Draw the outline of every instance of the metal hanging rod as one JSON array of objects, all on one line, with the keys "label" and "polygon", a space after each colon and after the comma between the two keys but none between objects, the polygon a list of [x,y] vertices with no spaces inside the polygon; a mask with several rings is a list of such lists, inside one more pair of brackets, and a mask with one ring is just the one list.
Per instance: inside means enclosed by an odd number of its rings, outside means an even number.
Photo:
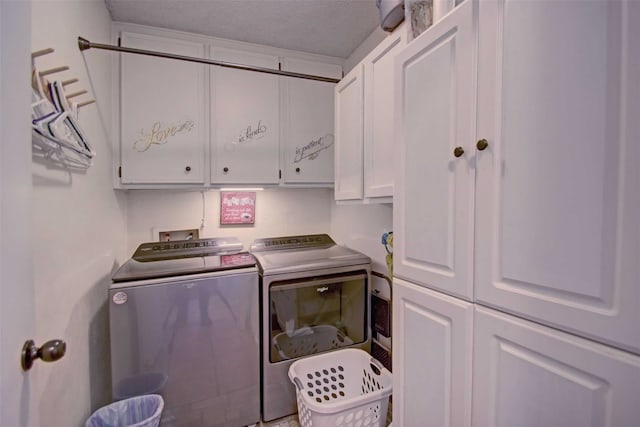
[{"label": "metal hanging rod", "polygon": [[341,80],[327,77],[284,71],[259,67],[248,66],[240,64],[218,61],[201,58],[172,54],[163,52],[117,46],[90,42],[90,41],[78,36],[78,46],[81,51],[87,50],[91,48],[108,50],[136,54],[186,61],[237,69],[297,78],[333,83],[337,83]]}]

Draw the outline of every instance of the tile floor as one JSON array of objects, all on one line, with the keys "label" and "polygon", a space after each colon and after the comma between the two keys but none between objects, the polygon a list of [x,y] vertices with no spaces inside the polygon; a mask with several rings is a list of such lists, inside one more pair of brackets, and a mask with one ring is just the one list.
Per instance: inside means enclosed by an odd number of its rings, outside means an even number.
[{"label": "tile floor", "polygon": [[300,424],[297,415],[293,415],[286,417],[267,423],[260,423],[260,427],[300,427]]},{"label": "tile floor", "polygon": [[[300,423],[296,414],[272,421],[268,423],[260,423],[259,426],[262,427],[300,427]],[[385,425],[388,426],[391,424],[392,418],[392,401],[390,400],[388,405],[388,409],[386,421]]]}]

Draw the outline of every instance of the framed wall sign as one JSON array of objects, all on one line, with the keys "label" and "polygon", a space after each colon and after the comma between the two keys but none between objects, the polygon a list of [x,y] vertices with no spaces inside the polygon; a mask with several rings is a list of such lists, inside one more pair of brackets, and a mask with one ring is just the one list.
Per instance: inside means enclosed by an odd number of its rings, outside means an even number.
[{"label": "framed wall sign", "polygon": [[255,224],[255,208],[256,192],[251,192],[222,191],[220,194],[220,225],[247,224]]}]

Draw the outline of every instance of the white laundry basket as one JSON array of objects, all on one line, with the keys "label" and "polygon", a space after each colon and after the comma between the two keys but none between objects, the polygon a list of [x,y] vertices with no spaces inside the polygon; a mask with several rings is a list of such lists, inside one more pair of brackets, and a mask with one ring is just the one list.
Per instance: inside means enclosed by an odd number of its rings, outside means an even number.
[{"label": "white laundry basket", "polygon": [[341,349],[297,360],[290,367],[288,373],[290,379],[296,387],[299,420],[302,427],[385,427],[389,397],[392,392],[392,374],[365,351],[357,349]]}]

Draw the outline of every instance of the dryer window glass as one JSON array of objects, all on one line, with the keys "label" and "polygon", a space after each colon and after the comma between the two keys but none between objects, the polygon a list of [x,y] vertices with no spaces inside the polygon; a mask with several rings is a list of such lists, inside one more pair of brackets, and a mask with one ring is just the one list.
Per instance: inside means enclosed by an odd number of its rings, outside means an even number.
[{"label": "dryer window glass", "polygon": [[269,288],[270,326],[270,356],[271,362],[287,360],[361,343],[367,340],[367,276],[365,271],[354,274],[343,274],[276,282],[272,283]]}]

